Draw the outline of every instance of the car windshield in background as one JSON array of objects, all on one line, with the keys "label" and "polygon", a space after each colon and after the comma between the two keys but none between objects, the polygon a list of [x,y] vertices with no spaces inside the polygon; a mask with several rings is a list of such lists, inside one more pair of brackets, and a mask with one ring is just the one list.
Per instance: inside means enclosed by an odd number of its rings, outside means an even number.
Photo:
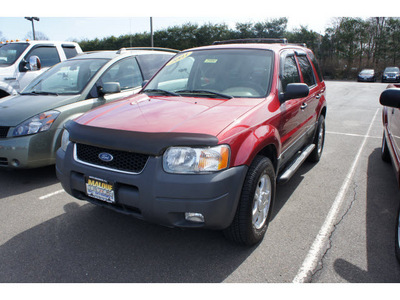
[{"label": "car windshield in background", "polygon": [[387,72],[399,72],[399,68],[395,67],[390,67],[386,68],[384,72],[386,73]]},{"label": "car windshield in background", "polygon": [[374,74],[374,70],[362,70],[360,73],[360,75],[373,75]]},{"label": "car windshield in background", "polygon": [[59,63],[37,78],[26,87],[21,94],[56,94],[60,95],[65,94],[77,94],[82,91],[90,80],[96,73],[108,60],[106,59],[84,59],[80,60],[76,59]]},{"label": "car windshield in background", "polygon": [[12,44],[7,44],[0,47],[0,67],[6,67],[12,65],[21,55],[28,46],[28,43],[14,43]]},{"label": "car windshield in background", "polygon": [[268,50],[244,49],[218,49],[214,50],[199,50],[191,52],[185,52],[180,54],[175,57],[156,75],[143,92],[151,94],[158,93],[165,95],[175,93],[183,96],[228,98],[235,97],[257,98],[266,96],[269,90],[271,74],[273,69],[273,57],[272,52]]}]

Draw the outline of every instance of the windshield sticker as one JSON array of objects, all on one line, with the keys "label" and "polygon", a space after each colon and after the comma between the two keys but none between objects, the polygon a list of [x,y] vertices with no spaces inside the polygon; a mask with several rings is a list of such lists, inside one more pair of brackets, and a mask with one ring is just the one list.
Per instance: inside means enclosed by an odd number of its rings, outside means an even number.
[{"label": "windshield sticker", "polygon": [[185,53],[181,54],[183,55],[178,55],[180,56],[173,58],[170,62],[169,61],[167,65],[171,65],[178,62],[191,55],[192,53],[193,52],[189,52]]},{"label": "windshield sticker", "polygon": [[217,63],[218,59],[207,59],[203,62],[206,63]]}]

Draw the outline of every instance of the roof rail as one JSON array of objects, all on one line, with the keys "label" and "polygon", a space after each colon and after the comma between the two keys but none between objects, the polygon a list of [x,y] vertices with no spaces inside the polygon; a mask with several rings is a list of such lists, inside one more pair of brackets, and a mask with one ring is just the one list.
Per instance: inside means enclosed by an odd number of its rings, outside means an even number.
[{"label": "roof rail", "polygon": [[288,42],[286,38],[249,38],[247,39],[237,39],[221,41],[217,41],[213,42],[213,45],[232,44],[233,43],[269,43],[267,44],[275,43],[288,44]]},{"label": "roof rail", "polygon": [[117,54],[120,54],[124,52],[124,51],[133,50],[146,50],[163,51],[176,53],[180,52],[179,50],[167,48],[155,47],[130,47],[128,48],[122,48],[117,51]]},{"label": "roof rail", "polygon": [[307,47],[306,43],[290,43],[289,45],[299,46],[307,48],[305,47]]}]

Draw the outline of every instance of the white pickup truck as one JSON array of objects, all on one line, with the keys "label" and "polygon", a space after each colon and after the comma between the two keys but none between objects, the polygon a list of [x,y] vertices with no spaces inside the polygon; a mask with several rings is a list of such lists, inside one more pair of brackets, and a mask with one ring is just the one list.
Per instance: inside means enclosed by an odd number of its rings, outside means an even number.
[{"label": "white pickup truck", "polygon": [[75,56],[82,51],[78,43],[72,42],[40,41],[19,41],[17,42],[7,42],[0,47],[0,98],[10,95],[14,95],[23,90],[27,84],[50,67],[60,62]]}]

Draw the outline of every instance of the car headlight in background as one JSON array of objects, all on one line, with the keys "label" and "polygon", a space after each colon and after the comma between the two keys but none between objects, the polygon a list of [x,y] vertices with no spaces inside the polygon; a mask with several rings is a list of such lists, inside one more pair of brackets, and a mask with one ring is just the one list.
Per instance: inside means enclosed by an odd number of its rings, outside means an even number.
[{"label": "car headlight in background", "polygon": [[27,120],[19,125],[14,129],[13,134],[14,137],[28,135],[49,130],[51,126],[56,119],[60,113],[61,112],[55,111],[46,111],[48,112],[41,113]]},{"label": "car headlight in background", "polygon": [[69,136],[69,132],[65,129],[64,129],[61,140],[61,149],[65,152],[69,143],[70,143]]},{"label": "car headlight in background", "polygon": [[165,171],[169,173],[188,174],[203,173],[219,171],[225,169],[229,166],[230,153],[230,149],[228,145],[219,145],[219,146],[208,148],[176,147],[171,147],[166,150],[163,157],[163,167]]}]

